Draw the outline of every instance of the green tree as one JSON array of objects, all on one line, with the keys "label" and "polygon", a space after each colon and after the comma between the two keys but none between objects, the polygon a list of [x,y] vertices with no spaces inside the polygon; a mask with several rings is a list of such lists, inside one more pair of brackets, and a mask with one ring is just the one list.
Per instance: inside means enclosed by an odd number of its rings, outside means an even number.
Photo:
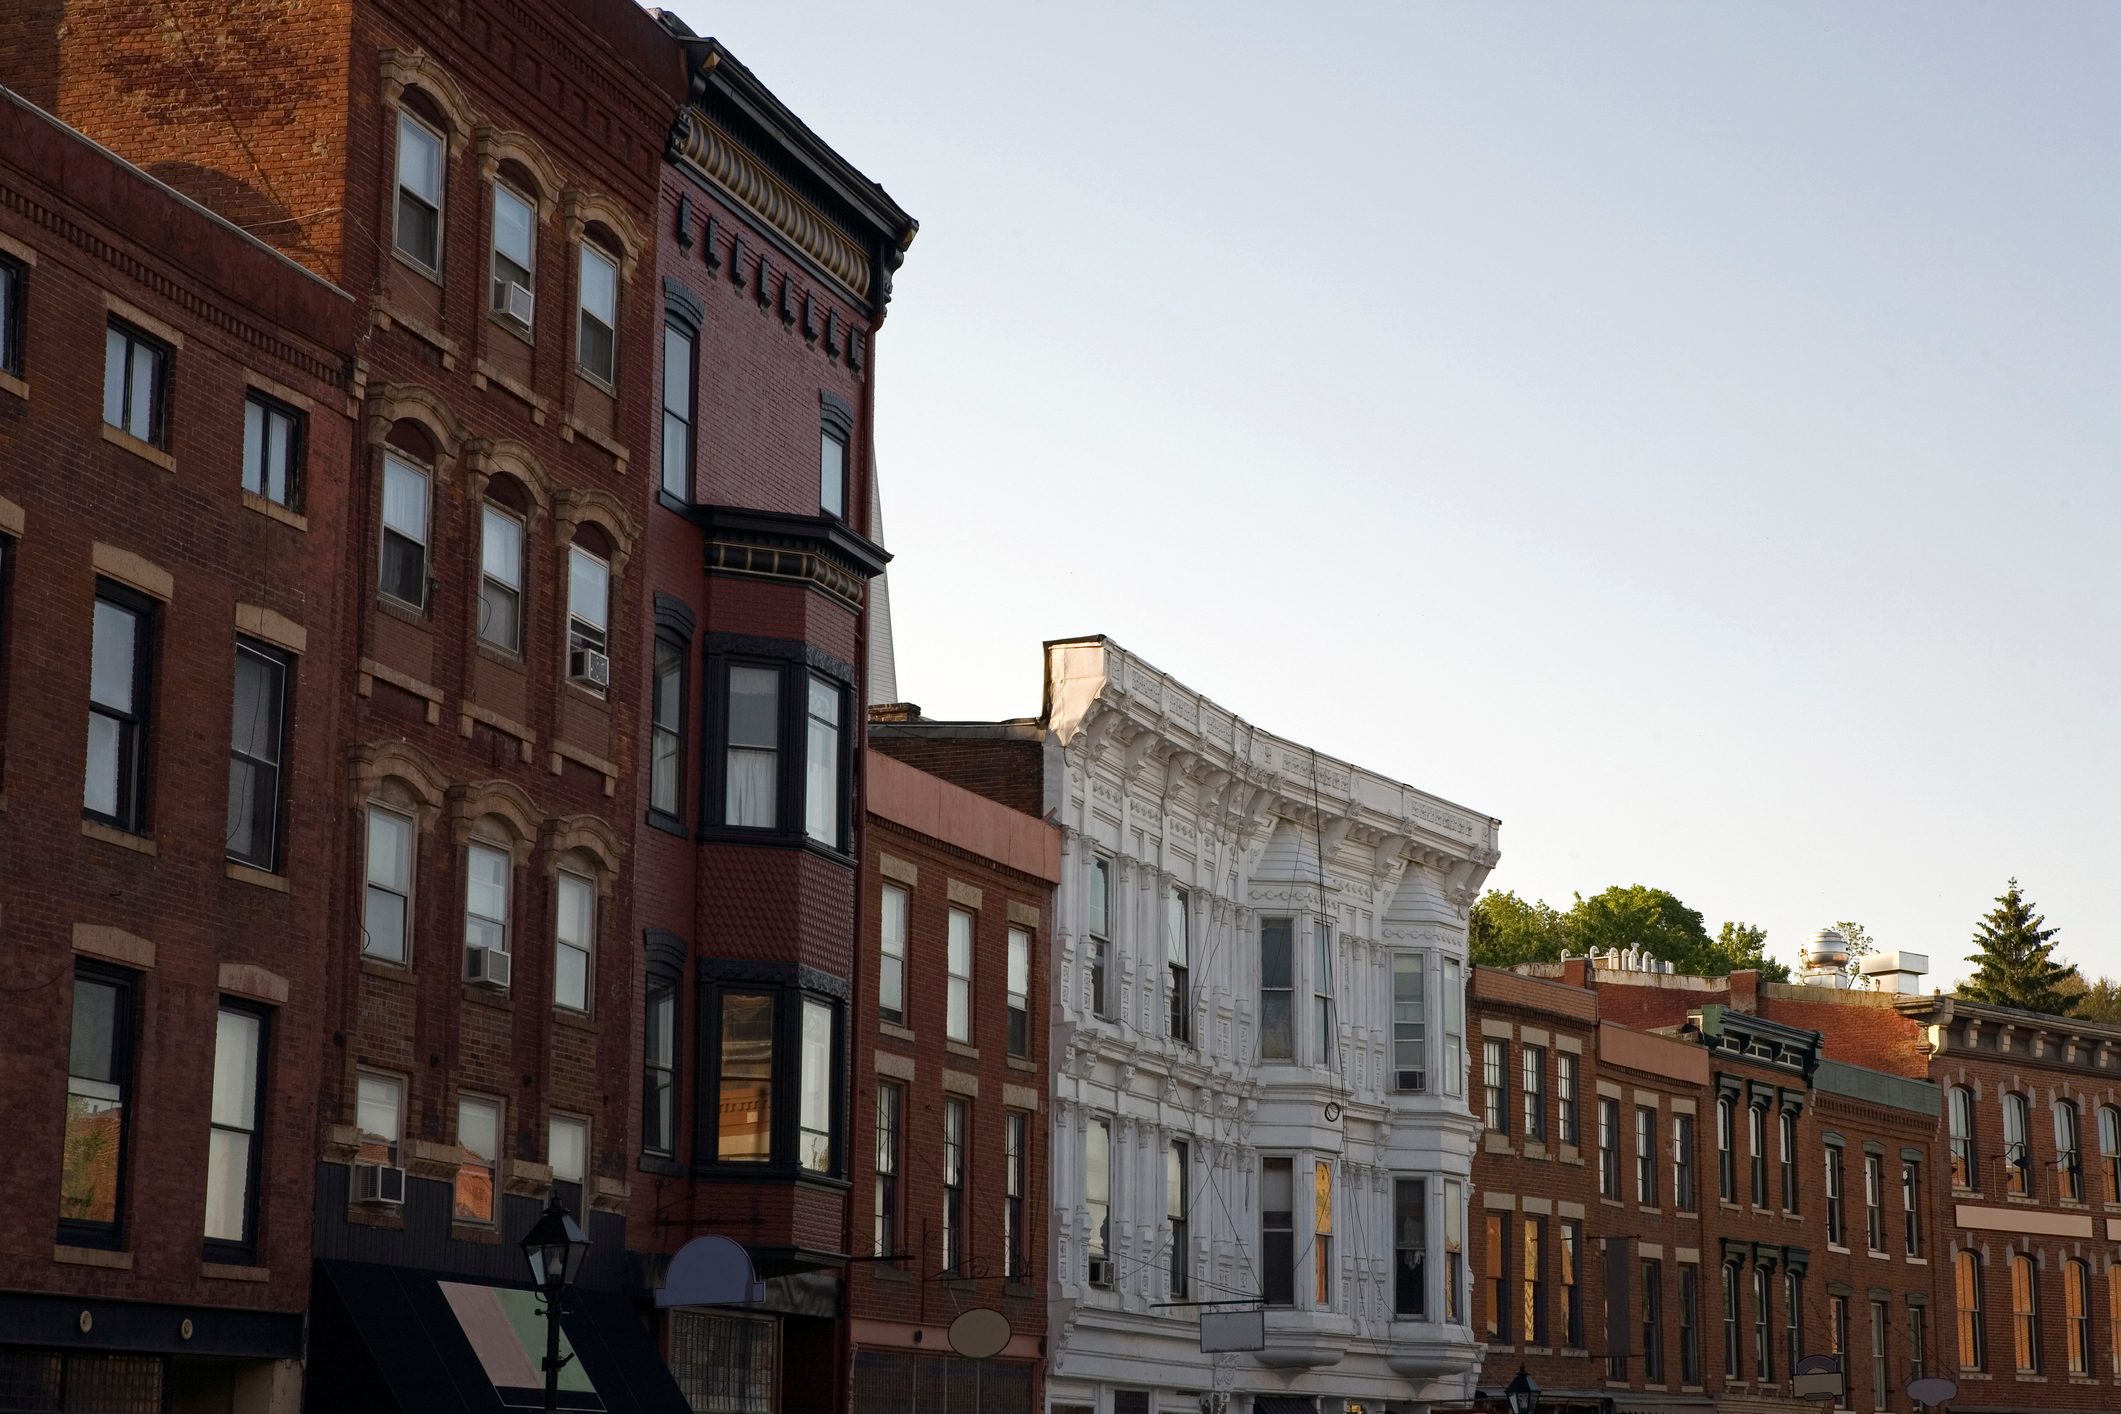
[{"label": "green tree", "polygon": [[1547,903],[1522,901],[1513,891],[1490,891],[1475,902],[1469,917],[1469,949],[1474,963],[1501,968],[1528,962],[1557,961],[1568,939],[1561,915]]},{"label": "green tree", "polygon": [[1715,949],[1701,914],[1664,889],[1639,885],[1610,887],[1588,899],[1579,894],[1564,919],[1573,951],[1584,953],[1639,949],[1659,960],[1672,963],[1678,972],[1701,974],[1715,962]]},{"label": "green tree", "polygon": [[1833,925],[1836,930],[1842,933],[1847,942],[1847,958],[1846,973],[1856,980],[1855,984],[1858,988],[1869,989],[1874,984],[1859,971],[1858,962],[1861,957],[1874,954],[1878,951],[1875,941],[1862,923],[1850,920],[1839,920]]},{"label": "green tree", "polygon": [[2014,877],[2008,880],[2006,892],[1995,899],[1995,907],[1979,922],[1973,940],[1976,951],[1968,956],[1976,971],[1958,987],[1958,995],[1975,1002],[2016,1008],[2053,1015],[2072,1015],[2079,999],[2067,985],[2072,981],[2084,985],[2074,966],[2055,961],[2053,939],[2060,929],[2046,927],[2044,915],[2036,913]]},{"label": "green tree", "polygon": [[2076,998],[2075,1005],[2070,1014],[2075,1019],[2107,1024],[2121,1024],[2121,983],[2105,976],[2086,984],[2079,975],[2074,974],[2060,989]]},{"label": "green tree", "polygon": [[1761,973],[1764,980],[1786,982],[1790,981],[1790,971],[1787,965],[1766,955],[1766,930],[1756,925],[1725,920],[1712,947],[1716,960],[1710,975],[1724,974],[1734,970],[1753,969]]}]

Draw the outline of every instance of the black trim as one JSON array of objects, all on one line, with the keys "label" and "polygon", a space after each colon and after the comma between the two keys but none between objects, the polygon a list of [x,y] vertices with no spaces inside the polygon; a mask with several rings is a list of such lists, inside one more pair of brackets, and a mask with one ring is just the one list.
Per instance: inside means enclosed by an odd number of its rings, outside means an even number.
[{"label": "black trim", "polygon": [[[675,239],[680,251],[689,251],[693,246],[696,239],[692,230],[693,209],[690,195],[681,193],[675,221]],[[671,287],[671,282],[666,278],[665,283],[666,294]]]},{"label": "black trim", "polygon": [[[83,816],[136,835],[148,834],[153,728],[153,685],[160,602],[113,580],[97,578],[94,597],[134,616],[133,706],[121,726],[117,811],[113,815],[89,809],[84,801]],[[96,714],[91,688],[90,715]],[[93,616],[91,620],[91,652],[93,643]]]},{"label": "black trim", "polygon": [[[302,410],[270,396],[255,388],[247,388],[245,396],[246,412],[249,404],[255,403],[268,413],[275,413],[287,419],[290,427],[287,457],[287,500],[277,503],[292,511],[301,512],[306,487],[306,456],[308,439],[307,416]],[[261,490],[257,494],[270,502],[269,485],[261,476]],[[246,459],[239,481],[251,471]]]},{"label": "black trim", "polygon": [[770,548],[789,548],[825,555],[852,572],[869,579],[883,572],[893,556],[883,548],[837,518],[820,514],[799,515],[748,508],[710,505],[696,508],[696,519],[711,539]]},{"label": "black trim", "polygon": [[[687,732],[690,668],[693,661],[690,631],[675,626],[676,615],[666,619],[662,603],[665,596],[658,595],[657,624],[651,640],[648,724],[650,729],[647,819],[650,823],[682,835],[685,826],[681,815],[688,774]],[[656,802],[657,737],[667,729],[676,742],[672,809],[666,809]],[[672,708],[673,718],[666,726],[659,717],[666,653],[676,681],[676,700]],[[689,624],[690,614],[683,615]]]},{"label": "black trim", "polygon": [[679,598],[656,591],[652,597],[654,619],[658,629],[670,629],[680,634],[689,641],[694,635],[696,628],[696,619],[693,610]]},{"label": "black trim", "polygon": [[855,423],[855,411],[845,400],[828,390],[820,390],[819,397],[821,418],[826,426],[848,439],[852,439]]},{"label": "black trim", "polygon": [[[162,451],[169,451],[169,413],[174,372],[174,350],[164,341],[113,315],[107,319],[107,328],[124,336],[130,342],[157,352],[154,385],[150,391],[149,435],[143,440]],[[129,348],[124,365],[124,375],[129,389],[134,361]],[[121,411],[130,405],[130,396],[121,396]],[[106,386],[101,391],[102,398],[108,399],[108,390]],[[117,424],[117,430],[130,433],[123,424]]]},{"label": "black trim", "polygon": [[78,984],[84,979],[116,990],[112,1032],[111,1068],[119,1093],[120,1117],[113,1222],[61,1218],[57,1227],[59,1244],[124,1251],[134,1111],[139,1099],[135,1068],[141,973],[78,957],[73,972],[75,987],[68,1006],[69,1036],[78,998]]},{"label": "black trim", "polygon": [[[700,298],[683,284],[666,276],[663,281],[665,317],[688,327],[688,331],[696,337],[704,322],[704,305]],[[682,201],[689,202],[689,198],[680,197]]]},{"label": "black trim", "polygon": [[676,933],[661,929],[651,928],[644,931],[644,950],[647,973],[650,977],[675,981],[682,979],[689,952],[686,942]]},{"label": "black trim", "polygon": [[25,363],[25,340],[28,279],[23,264],[0,253],[0,295],[6,296],[0,304],[0,370],[18,378],[22,376]]},{"label": "black trim", "polygon": [[[696,1071],[693,1170],[697,1176],[736,1180],[801,1181],[845,1191],[849,1188],[850,1119],[845,1092],[850,1053],[851,988],[845,979],[794,962],[701,958],[696,965]],[[770,996],[773,1004],[771,1090],[769,1101],[769,1157],[762,1161],[722,1161],[716,1156],[719,1143],[721,999],[727,993]],[[803,1010],[805,1001],[818,1001],[830,1009],[833,1029],[829,1079],[831,1155],[827,1170],[820,1172],[799,1164]]]},{"label": "black trim", "polygon": [[243,1238],[238,1241],[203,1239],[203,1260],[239,1265],[254,1265],[256,1257],[267,1118],[270,1092],[269,1077],[273,1046],[272,1028],[274,1007],[224,994],[217,1005],[216,1036],[218,1040],[219,1013],[230,1012],[250,1016],[259,1022],[259,1039],[250,1137]]},{"label": "black trim", "polygon": [[[264,857],[238,855],[231,847],[227,858],[245,865],[272,873],[280,872],[285,841],[287,760],[292,716],[291,703],[295,665],[293,655],[262,641],[239,634],[235,641],[236,663],[246,652],[277,671],[277,759],[272,766],[274,775],[269,826],[270,836]],[[237,759],[231,730],[231,765]],[[235,700],[232,690],[231,711]]]},{"label": "black trim", "polygon": [[[74,1352],[114,1352],[250,1359],[297,1359],[303,1355],[304,1314],[247,1310],[221,1305],[160,1304],[85,1296],[0,1292],[0,1331],[6,1332],[6,1343]],[[192,1335],[187,1339],[182,1333],[188,1321]]]},{"label": "black trim", "polygon": [[[701,714],[704,758],[699,774],[702,794],[698,839],[808,848],[840,863],[851,863],[853,750],[857,734],[853,717],[857,678],[852,666],[805,642],[710,633],[703,638],[706,689]],[[777,680],[775,767],[777,773],[774,824],[769,827],[732,826],[725,819],[728,777],[728,710],[730,671],[737,665],[772,670]],[[839,694],[837,839],[818,841],[807,833],[808,686],[814,676],[834,684]]]}]

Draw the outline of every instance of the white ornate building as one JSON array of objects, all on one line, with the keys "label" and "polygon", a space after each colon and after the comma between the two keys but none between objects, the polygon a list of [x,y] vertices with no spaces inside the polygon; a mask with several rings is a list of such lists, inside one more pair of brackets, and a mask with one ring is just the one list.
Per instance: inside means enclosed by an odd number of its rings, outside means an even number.
[{"label": "white ornate building", "polygon": [[[1047,644],[1046,726],[1064,765],[1055,803],[1066,838],[1053,944],[1052,1296],[1046,1404],[1056,1414],[1410,1413],[1470,1396],[1479,1366],[1462,1252],[1477,1122],[1466,1101],[1466,912],[1497,857],[1497,821],[1261,731],[1102,638]],[[1264,1297],[1264,1349],[1203,1355],[1202,1314],[1218,1326]]]}]

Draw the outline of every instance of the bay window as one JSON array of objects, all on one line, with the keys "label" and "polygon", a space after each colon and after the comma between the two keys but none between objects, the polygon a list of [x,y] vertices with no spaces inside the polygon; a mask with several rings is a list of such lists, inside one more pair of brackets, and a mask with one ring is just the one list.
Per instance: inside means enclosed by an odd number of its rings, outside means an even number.
[{"label": "bay window", "polygon": [[1394,1316],[1426,1321],[1428,1308],[1426,1283],[1427,1183],[1424,1178],[1400,1178],[1394,1180]]},{"label": "bay window", "polygon": [[1260,975],[1261,1056],[1263,1060],[1289,1061],[1295,1058],[1293,1003],[1294,992],[1293,921],[1287,918],[1269,918],[1262,921],[1260,927],[1261,968]]},{"label": "bay window", "polygon": [[775,844],[809,844],[843,854],[848,845],[849,709],[852,669],[803,644],[709,636],[709,679],[719,715],[709,756],[707,799],[719,802],[720,818],[710,826],[771,835]]},{"label": "bay window", "polygon": [[832,1125],[835,1029],[835,1010],[826,1002],[808,997],[803,999],[800,1061],[799,1162],[803,1168],[822,1174],[834,1171]]},{"label": "bay window", "polygon": [[839,684],[814,672],[808,679],[807,716],[807,747],[805,781],[805,830],[809,838],[835,849],[842,848],[843,824],[841,742],[841,712],[844,693]]},{"label": "bay window", "polygon": [[1424,985],[1424,955],[1416,953],[1394,953],[1392,959],[1393,1089],[1405,1092],[1420,1092],[1426,1090],[1426,1019]]},{"label": "bay window", "polygon": [[840,1090],[845,1070],[844,1020],[847,995],[832,980],[791,964],[703,959],[698,964],[702,1034],[700,1094],[696,1102],[699,1164],[801,1175],[843,1176],[846,1168],[844,1107]]},{"label": "bay window", "polygon": [[717,1058],[716,1160],[725,1163],[767,1162],[773,1158],[772,1112],[774,1059],[775,995],[726,990],[720,996],[715,1054]]}]

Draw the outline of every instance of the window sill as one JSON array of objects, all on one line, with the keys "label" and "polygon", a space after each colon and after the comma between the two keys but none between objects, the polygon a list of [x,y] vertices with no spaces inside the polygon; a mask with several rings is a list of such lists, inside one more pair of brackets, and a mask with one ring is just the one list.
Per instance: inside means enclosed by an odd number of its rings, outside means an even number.
[{"label": "window sill", "polygon": [[512,1005],[512,993],[510,989],[496,988],[466,981],[462,984],[464,1000],[502,1009],[509,1009]]},{"label": "window sill", "polygon": [[1009,1069],[1036,1074],[1040,1067],[1034,1062],[1026,1058],[1014,1056],[1005,1057],[1005,1064]]},{"label": "window sill", "polygon": [[[475,382],[496,386],[521,401],[530,411],[533,425],[543,427],[548,420],[550,405],[546,399],[483,359],[475,362]],[[511,321],[489,314],[489,322],[527,347],[534,347],[530,335]]]},{"label": "window sill", "polygon": [[557,1025],[595,1035],[600,1031],[600,1026],[592,1015],[556,1005],[554,1011],[554,1020]]},{"label": "window sill", "polygon": [[[382,613],[423,629],[429,628],[430,624],[428,613],[424,607],[406,602],[378,589],[376,607]],[[440,701],[440,693],[437,688],[433,693],[432,700]]]},{"label": "window sill", "polygon": [[246,490],[241,493],[242,503],[245,507],[268,518],[302,532],[309,530],[306,516],[257,494]]},{"label": "window sill", "polygon": [[2038,1374],[2026,1372],[2019,1372],[2013,1377],[2017,1382],[2043,1384],[2048,1383],[2048,1377]]},{"label": "window sill", "polygon": [[1827,1251],[1842,1255],[1850,1255],[1851,1250],[1845,1246],[1835,1244],[1830,1241],[1827,1245]]},{"label": "window sill", "polygon": [[665,489],[659,489],[657,493],[658,503],[664,508],[689,519],[692,515],[693,507]]},{"label": "window sill", "polygon": [[669,1177],[683,1177],[685,1167],[672,1157],[658,1154],[642,1153],[637,1159],[637,1166],[641,1171]]},{"label": "window sill", "polygon": [[690,840],[690,832],[679,818],[651,807],[645,814],[645,823],[652,828],[683,840]]},{"label": "window sill", "polygon": [[1625,1205],[1622,1201],[1617,1199],[1601,1196],[1598,1201],[1603,1205],[1617,1209],[1624,1209]]},{"label": "window sill", "polygon": [[0,369],[0,390],[11,394],[19,399],[28,400],[30,396],[30,389],[27,381]]},{"label": "window sill", "polygon": [[414,980],[409,962],[397,962],[375,957],[365,956],[361,960],[361,970],[364,975],[399,983],[409,983]]},{"label": "window sill", "polygon": [[916,1041],[916,1033],[910,1028],[886,1021],[880,1021],[878,1027],[880,1034],[911,1043]]},{"label": "window sill", "polygon": [[949,1054],[973,1060],[978,1060],[980,1054],[977,1047],[960,1041],[946,1039],[946,1050]]},{"label": "window sill", "polygon": [[132,852],[149,856],[157,855],[158,849],[154,839],[132,833],[92,820],[82,820],[81,831],[84,837],[107,843]]},{"label": "window sill", "polygon": [[166,472],[173,473],[175,469],[174,456],[158,447],[106,423],[100,425],[101,439],[156,466]]},{"label": "window sill", "polygon": [[280,893],[284,895],[291,893],[291,885],[285,877],[268,871],[231,861],[225,864],[225,877],[231,880]]},{"label": "window sill", "polygon": [[134,1264],[133,1255],[128,1251],[110,1250],[55,1243],[53,1261],[60,1264],[102,1268],[112,1270],[131,1271]]},{"label": "window sill", "polygon": [[207,1260],[202,1262],[201,1275],[204,1279],[260,1283],[270,1281],[270,1270],[265,1267]]}]

